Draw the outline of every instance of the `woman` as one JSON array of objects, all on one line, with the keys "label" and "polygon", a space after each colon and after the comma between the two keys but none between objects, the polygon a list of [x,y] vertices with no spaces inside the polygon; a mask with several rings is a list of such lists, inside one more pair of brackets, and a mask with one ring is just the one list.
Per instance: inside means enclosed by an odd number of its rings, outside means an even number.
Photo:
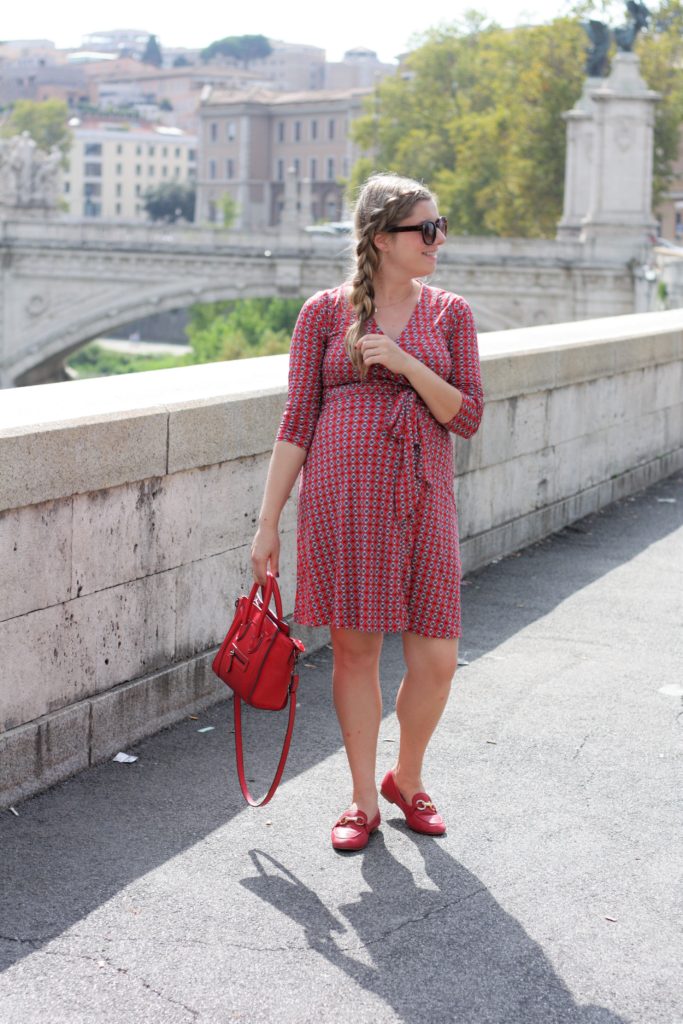
[{"label": "woman", "polygon": [[333,847],[360,850],[380,823],[375,767],[381,712],[379,661],[384,632],[401,632],[406,669],[395,704],[401,732],[398,759],[381,783],[381,795],[399,806],[412,830],[435,835],[447,829],[423,785],[421,775],[424,752],[446,704],[456,666],[460,623],[460,571],[450,432],[469,438],[477,429],[482,415],[482,394],[475,327],[469,306],[462,298],[420,282],[434,271],[448,229],[432,194],[420,183],[393,175],[375,175],[364,184],[355,210],[356,264],[352,282],[315,294],[302,308],[291,343],[288,399],[274,446],[257,531],[251,548],[254,577],[265,585],[267,569],[279,572],[279,517],[302,467],[297,526],[297,586],[294,620],[306,626],[330,625],[333,654],[333,694],[353,781],[352,801],[331,830]]}]

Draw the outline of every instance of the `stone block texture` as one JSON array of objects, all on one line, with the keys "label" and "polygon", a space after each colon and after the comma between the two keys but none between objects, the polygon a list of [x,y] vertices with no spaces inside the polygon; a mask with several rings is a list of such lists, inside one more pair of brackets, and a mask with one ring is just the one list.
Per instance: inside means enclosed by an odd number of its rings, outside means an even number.
[{"label": "stone block texture", "polygon": [[[13,394],[0,425],[0,557],[0,803],[15,802],[225,694],[210,671],[211,657],[231,618],[235,598],[251,586],[250,552],[272,447],[286,392],[286,358],[252,361],[229,378],[226,365],[147,375],[148,381],[48,385]],[[511,552],[608,503],[677,470],[683,463],[683,314],[666,313],[503,332],[481,338],[487,403],[480,433],[469,442],[455,437],[456,491],[465,572]],[[280,571],[285,614],[292,616],[296,576],[297,484],[282,513]],[[330,640],[328,630],[298,630],[310,650]],[[263,366],[263,388],[258,388],[259,363]]]}]

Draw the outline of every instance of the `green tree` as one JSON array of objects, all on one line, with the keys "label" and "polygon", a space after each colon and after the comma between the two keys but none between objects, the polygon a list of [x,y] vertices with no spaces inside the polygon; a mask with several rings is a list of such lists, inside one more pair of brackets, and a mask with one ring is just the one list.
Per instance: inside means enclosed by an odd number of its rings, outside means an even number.
[{"label": "green tree", "polygon": [[6,137],[18,135],[25,131],[29,133],[40,149],[49,152],[53,146],[59,148],[65,157],[72,145],[73,137],[68,125],[69,110],[65,102],[53,99],[44,101],[18,100],[14,105],[9,116],[0,130],[0,134]]},{"label": "green tree", "polygon": [[154,188],[147,190],[144,195],[144,207],[151,220],[173,223],[181,219],[191,222],[194,218],[196,195],[196,186],[192,183],[185,183],[170,181],[161,184]]},{"label": "green tree", "polygon": [[242,63],[247,66],[251,60],[264,58],[270,55],[272,48],[266,37],[262,35],[243,35],[239,36],[230,36],[213,42],[200,52],[200,58],[205,64],[217,56],[225,56]]},{"label": "green tree", "polygon": [[189,324],[186,329],[188,340],[193,349],[197,362],[210,362],[225,359],[235,359],[288,352],[292,332],[303,301],[296,299],[264,298],[258,299],[232,300],[220,303],[200,304],[191,307]]},{"label": "green tree", "polygon": [[657,9],[651,30],[639,38],[636,48],[641,60],[641,73],[650,87],[660,93],[661,99],[656,108],[655,119],[654,177],[654,205],[656,206],[673,177],[673,166],[678,157],[683,119],[683,3],[679,0],[664,0]]},{"label": "green tree", "polygon": [[143,63],[150,64],[158,67],[162,66],[163,60],[162,51],[155,35],[149,35],[146,46],[141,59]]},{"label": "green tree", "polygon": [[230,193],[224,193],[221,198],[219,203],[222,214],[222,226],[229,229],[234,223],[236,219],[238,210],[238,206],[236,201]]},{"label": "green tree", "polygon": [[[587,39],[580,24],[590,12],[582,0],[571,15],[544,24],[504,30],[474,13],[465,22],[428,33],[397,74],[379,84],[352,130],[364,154],[351,171],[352,191],[374,170],[391,170],[427,181],[435,190],[453,231],[464,234],[539,237],[554,237],[563,202],[566,129],[562,114],[573,106],[582,90]],[[640,36],[635,50],[641,55],[641,70],[649,86],[663,95],[656,112],[654,202],[668,183],[678,150],[683,113],[683,0],[663,0],[654,14],[652,28]]]}]

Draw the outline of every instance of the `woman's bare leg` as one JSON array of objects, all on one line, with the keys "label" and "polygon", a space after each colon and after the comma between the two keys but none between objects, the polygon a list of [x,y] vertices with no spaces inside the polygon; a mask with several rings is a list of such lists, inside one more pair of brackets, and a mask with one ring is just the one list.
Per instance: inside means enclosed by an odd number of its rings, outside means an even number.
[{"label": "woman's bare leg", "polygon": [[400,742],[398,758],[393,772],[399,790],[409,803],[416,792],[425,791],[422,779],[422,766],[426,748],[446,705],[457,666],[458,640],[430,638],[406,631],[403,635],[403,646],[406,671],[397,694],[396,711],[400,726]]},{"label": "woman's bare leg", "polygon": [[376,761],[377,743],[382,711],[382,704],[379,680],[379,661],[384,634],[345,629],[330,628],[334,657],[333,680],[333,697],[352,776],[354,810],[361,809],[371,818],[376,814],[378,807],[376,776]]}]

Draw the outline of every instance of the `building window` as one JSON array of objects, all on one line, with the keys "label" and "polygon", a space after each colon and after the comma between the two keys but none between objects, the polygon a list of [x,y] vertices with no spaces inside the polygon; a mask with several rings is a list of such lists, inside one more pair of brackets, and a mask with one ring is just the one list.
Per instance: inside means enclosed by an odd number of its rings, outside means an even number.
[{"label": "building window", "polygon": [[234,176],[234,160],[229,157],[226,161],[226,177],[231,180]]},{"label": "building window", "polygon": [[297,142],[301,141],[301,121],[294,121],[294,141]]},{"label": "building window", "polygon": [[312,120],[310,123],[310,136],[311,140],[316,140],[318,137],[318,124],[317,120]]},{"label": "building window", "polygon": [[317,158],[310,158],[310,177],[314,182],[317,178]]},{"label": "building window", "polygon": [[335,180],[335,162],[334,158],[328,158],[327,163],[327,179],[331,181]]},{"label": "building window", "polygon": [[217,122],[211,122],[210,127],[210,138],[211,142],[216,142],[218,138],[218,126]]},{"label": "building window", "polygon": [[87,197],[101,197],[101,184],[99,183],[88,182],[84,184],[84,195]]},{"label": "building window", "polygon": [[116,197],[121,197],[122,193],[122,186],[119,182],[116,185]]},{"label": "building window", "polygon": [[148,154],[150,157],[155,155],[155,146],[153,145],[149,145],[148,148]]},{"label": "building window", "polygon": [[162,168],[162,176],[164,177],[168,177],[168,168],[165,164]]},{"label": "building window", "polygon": [[101,217],[101,203],[95,203],[89,198],[84,201],[84,217]]},{"label": "building window", "polygon": [[140,198],[141,194],[141,186],[138,182],[135,186],[135,196]]},{"label": "building window", "polygon": [[148,167],[148,176],[154,176],[155,172],[155,166],[151,163]]},{"label": "building window", "polygon": [[[174,153],[175,159],[179,159],[181,154],[180,151],[180,147],[176,147]],[[194,156],[190,157],[193,158],[193,157]]]},{"label": "building window", "polygon": [[70,193],[71,189],[71,185],[70,181],[65,181],[64,184],[64,193]]},{"label": "building window", "polygon": [[136,164],[135,171],[136,176],[140,176],[142,173],[142,167],[140,164]]},{"label": "building window", "polygon": [[[191,148],[188,152],[188,161],[192,162],[196,160],[196,150],[192,149]],[[180,156],[180,152],[178,150],[177,154],[178,158]]]},{"label": "building window", "polygon": [[122,210],[121,203],[117,202],[115,210],[116,210],[116,215],[121,215]]},{"label": "building window", "polygon": [[217,219],[217,208],[215,200],[209,200],[208,205],[208,219],[210,223],[215,223]]},{"label": "building window", "polygon": [[84,155],[87,157],[102,157],[102,145],[97,143],[86,143],[84,147]]},{"label": "building window", "polygon": [[335,137],[335,119],[331,118],[328,122],[328,139],[332,141]]},{"label": "building window", "polygon": [[234,141],[236,138],[236,123],[233,121],[228,121],[226,132],[228,141]]},{"label": "building window", "polygon": [[295,176],[299,178],[300,172],[300,161],[298,158],[294,158],[293,163],[293,168]]},{"label": "building window", "polygon": [[176,179],[180,177],[180,169],[177,165],[174,169],[174,178],[176,178]]},{"label": "building window", "polygon": [[123,151],[123,149],[122,144],[117,144],[116,150],[116,154],[118,155],[122,155]]},{"label": "building window", "polygon": [[117,163],[116,166],[116,174],[120,176],[123,172],[123,167],[122,163]]},{"label": "building window", "polygon": [[102,173],[102,165],[99,163],[94,163],[86,162],[84,169],[84,175],[87,177],[101,177]]},{"label": "building window", "polygon": [[169,147],[166,146],[162,147],[162,156],[165,160],[168,156],[168,148]]},{"label": "building window", "polygon": [[209,178],[213,180],[217,178],[217,170],[216,161],[212,159],[209,162]]},{"label": "building window", "polygon": [[285,174],[284,173],[284,159],[278,159],[276,169],[276,179],[279,181],[284,181]]},{"label": "building window", "polygon": [[136,148],[136,156],[141,156],[142,154],[142,147],[139,145],[137,145]]},{"label": "building window", "polygon": [[136,204],[135,207],[135,211],[136,215],[139,215],[141,212],[141,206],[140,204]]},{"label": "building window", "polygon": [[285,142],[285,122],[280,120],[277,124],[277,142]]}]

